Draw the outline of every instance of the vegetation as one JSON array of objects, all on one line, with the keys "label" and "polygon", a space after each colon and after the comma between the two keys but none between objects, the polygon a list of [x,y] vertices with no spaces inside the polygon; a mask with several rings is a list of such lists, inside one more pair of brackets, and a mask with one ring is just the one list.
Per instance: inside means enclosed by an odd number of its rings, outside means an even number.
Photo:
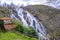
[{"label": "vegetation", "polygon": [[[51,37],[53,39],[53,36],[54,38],[60,38],[60,10],[59,9],[52,8],[53,7],[45,6],[45,5],[33,5],[33,6],[30,5],[30,6],[26,6],[26,7],[24,7],[25,10],[28,10],[31,14],[33,14],[37,19],[39,19],[39,21],[41,21],[47,29],[47,31],[50,34],[50,33],[53,33],[51,34]],[[5,32],[5,33],[4,32],[0,32],[0,40],[11,40],[11,39],[14,40],[15,38],[17,38],[22,40],[30,40],[30,39],[27,39],[31,37],[34,37],[37,36],[36,31],[34,29],[29,26],[29,29],[28,28],[26,28],[22,25],[22,22],[16,20],[13,20],[14,22],[17,26],[15,30],[18,31],[19,33],[23,33],[23,34],[20,34],[18,35],[16,33],[12,32],[9,31],[9,32]],[[6,17],[8,14],[9,13],[9,10],[8,7],[2,7],[0,6],[0,18],[2,18],[2,17]],[[15,10],[12,9],[14,14],[17,13]],[[30,36],[29,37],[25,39],[26,34],[27,36]],[[24,34],[25,35],[24,37],[20,36]],[[12,35],[14,35],[14,37],[11,37]],[[53,32],[49,30],[53,30]],[[3,31],[0,29],[0,31]],[[32,38],[31,40],[33,40]],[[22,37],[22,38],[19,37]],[[34,40],[36,40],[34,39]],[[1,22],[0,22],[1,23]],[[0,27],[1,27],[1,26]],[[11,36],[10,35],[11,35]]]},{"label": "vegetation", "polygon": [[33,29],[35,28],[28,26],[30,27],[27,27],[23,26],[21,22],[16,20],[13,21],[17,24],[17,26],[15,30],[19,32],[24,34],[25,35],[29,36],[30,37],[36,37],[37,39],[37,32]]},{"label": "vegetation", "polygon": [[34,29],[35,28],[30,27],[28,28],[24,28],[24,32],[27,36],[32,37],[33,37],[37,38],[37,36],[38,38],[37,33]]},{"label": "vegetation", "polygon": [[36,40],[38,39],[30,37],[32,38],[30,39],[29,38],[28,36],[24,36],[24,35],[19,33],[19,34],[15,32],[11,31],[7,31],[9,32],[0,32],[0,40]]},{"label": "vegetation", "polygon": [[21,21],[16,21],[18,20],[13,19],[13,21],[16,25],[16,26],[15,30],[20,32],[23,33],[23,32],[24,28],[23,30],[23,25]]},{"label": "vegetation", "polygon": [[[37,40],[37,38],[35,38],[32,36],[27,36],[32,34],[33,36],[32,32],[33,33],[34,30],[33,29],[31,30],[26,30],[29,28],[25,29],[25,28],[20,21],[14,20],[13,21],[17,26],[15,30],[13,31],[14,30],[10,31],[5,31],[5,32],[1,30],[0,31],[0,39],[3,40]],[[29,34],[27,35],[23,33],[25,33]]]},{"label": "vegetation", "polygon": [[[1,30],[5,28],[3,28],[1,29],[2,25],[1,27],[0,25],[0,39],[3,40],[36,40],[38,39],[33,37],[38,35],[37,34],[34,29],[30,27],[29,29],[27,28],[25,28],[25,25],[24,27],[21,21],[16,21],[18,20],[13,19],[13,21],[16,25],[15,33],[12,29],[12,31],[7,31],[7,32],[3,30]],[[9,12],[9,11],[8,7],[1,7],[0,5],[0,18],[8,16]],[[1,25],[1,21],[0,23]],[[14,12],[15,14],[15,11]],[[31,35],[33,36],[30,36]]]}]

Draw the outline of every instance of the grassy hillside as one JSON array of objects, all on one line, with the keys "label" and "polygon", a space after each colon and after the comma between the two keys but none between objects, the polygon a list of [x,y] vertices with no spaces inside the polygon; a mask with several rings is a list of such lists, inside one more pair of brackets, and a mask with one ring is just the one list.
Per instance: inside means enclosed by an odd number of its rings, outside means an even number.
[{"label": "grassy hillside", "polygon": [[38,40],[35,38],[30,38],[27,36],[22,35],[24,34],[14,32],[12,31],[8,31],[10,32],[0,32],[0,40]]},{"label": "grassy hillside", "polygon": [[[25,27],[24,28],[21,22],[14,19],[13,20],[14,23],[16,24],[16,28],[13,30],[8,31],[8,30],[3,30],[3,29],[0,29],[0,40],[37,40],[37,38],[32,36],[29,36],[31,34],[32,35],[31,33],[35,34],[34,30],[31,30],[31,29],[28,30],[28,28],[25,29]],[[27,33],[28,35],[26,35]],[[25,30],[24,29],[25,29]],[[28,34],[29,33],[29,34]]]}]

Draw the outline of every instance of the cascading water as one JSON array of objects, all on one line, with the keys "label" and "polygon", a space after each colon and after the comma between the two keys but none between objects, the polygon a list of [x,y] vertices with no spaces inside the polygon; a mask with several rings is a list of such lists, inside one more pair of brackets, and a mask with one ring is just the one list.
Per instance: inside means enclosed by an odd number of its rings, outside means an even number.
[{"label": "cascading water", "polygon": [[[21,8],[16,8],[15,10],[17,11],[16,15],[12,14],[12,10],[11,9],[10,16],[11,18],[15,18],[17,20],[21,20],[24,26],[29,27],[27,26],[31,26],[38,32],[39,38],[48,39],[46,37],[46,30],[41,23],[39,23],[37,19],[31,14],[27,11],[26,11]],[[39,40],[40,40],[41,39],[39,39]]]}]

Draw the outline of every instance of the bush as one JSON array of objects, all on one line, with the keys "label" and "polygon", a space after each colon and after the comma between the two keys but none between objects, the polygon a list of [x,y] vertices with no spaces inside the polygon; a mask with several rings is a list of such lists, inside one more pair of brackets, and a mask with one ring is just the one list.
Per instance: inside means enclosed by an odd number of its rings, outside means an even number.
[{"label": "bush", "polygon": [[27,36],[33,37],[37,37],[37,32],[33,29],[35,28],[30,27],[28,28],[24,28],[24,31]]},{"label": "bush", "polygon": [[18,24],[15,30],[20,32],[23,33],[23,26],[22,26]]},{"label": "bush", "polygon": [[16,20],[12,21],[16,24],[16,26],[15,30],[20,32],[23,33],[23,26],[21,21]]}]

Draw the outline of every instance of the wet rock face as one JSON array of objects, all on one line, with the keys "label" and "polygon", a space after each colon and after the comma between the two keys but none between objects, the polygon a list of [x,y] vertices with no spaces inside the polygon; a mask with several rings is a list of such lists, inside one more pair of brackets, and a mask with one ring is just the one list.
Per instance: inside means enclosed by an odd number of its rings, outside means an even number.
[{"label": "wet rock face", "polygon": [[33,25],[36,30],[35,24],[36,24],[34,20],[33,21]]},{"label": "wet rock face", "polygon": [[26,19],[27,15],[27,13],[23,11],[24,19]]},{"label": "wet rock face", "polygon": [[15,17],[16,17],[20,20],[22,19],[16,14]]},{"label": "wet rock face", "polygon": [[29,17],[27,17],[26,22],[27,20],[28,25],[30,25]]}]

